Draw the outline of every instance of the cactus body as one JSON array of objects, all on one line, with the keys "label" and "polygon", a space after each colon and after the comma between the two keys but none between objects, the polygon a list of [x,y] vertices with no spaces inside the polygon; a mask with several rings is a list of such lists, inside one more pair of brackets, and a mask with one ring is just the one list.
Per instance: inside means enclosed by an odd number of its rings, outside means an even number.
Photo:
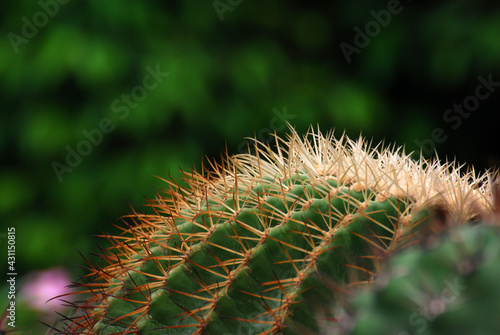
[{"label": "cactus body", "polygon": [[388,262],[387,269],[379,273],[379,277],[369,290],[358,295],[354,304],[354,327],[349,333],[354,335],[371,334],[425,334],[500,334],[500,287],[497,282],[500,277],[500,237],[498,227],[481,227],[464,227],[452,230],[439,239],[436,245],[426,248],[412,248],[401,253]]},{"label": "cactus body", "polygon": [[439,229],[432,225],[435,207],[449,216],[453,222],[467,222],[492,210],[491,182],[486,175],[476,179],[472,172],[463,175],[451,164],[444,165],[412,160],[399,150],[369,150],[363,140],[352,141],[345,137],[335,141],[332,132],[326,136],[312,131],[302,140],[294,131],[287,141],[276,137],[277,152],[257,143],[255,153],[228,157],[208,175],[193,172],[184,175],[189,187],[182,188],[171,180],[165,194],[151,202],[155,215],[134,214],[121,236],[107,237],[115,244],[103,254],[106,266],[94,268],[92,275],[99,279],[83,285],[93,296],[77,307],[78,314],[70,319],[64,332],[70,334],[229,334],[316,333],[321,330],[314,308],[331,304],[339,296],[332,288],[342,291],[348,287],[372,282],[378,271],[380,260],[418,240],[421,233]]}]

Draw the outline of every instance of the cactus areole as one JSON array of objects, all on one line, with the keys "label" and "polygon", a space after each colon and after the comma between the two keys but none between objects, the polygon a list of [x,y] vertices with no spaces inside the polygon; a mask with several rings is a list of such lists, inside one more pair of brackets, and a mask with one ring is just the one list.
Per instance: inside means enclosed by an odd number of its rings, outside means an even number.
[{"label": "cactus areole", "polygon": [[352,286],[367,284],[374,280],[382,260],[394,252],[413,244],[421,235],[441,229],[434,222],[435,213],[446,213],[448,225],[469,224],[493,209],[492,174],[476,176],[471,169],[465,173],[454,164],[412,159],[399,148],[370,148],[364,139],[352,140],[343,135],[337,140],[331,132],[325,135],[312,129],[302,138],[291,128],[287,139],[276,136],[274,149],[255,140],[255,153],[225,157],[220,164],[213,163],[211,171],[183,173],[188,187],[182,187],[172,180],[167,181],[168,188],[151,203],[155,215],[136,214],[126,217],[127,225],[120,236],[107,237],[114,245],[103,252],[103,266],[93,266],[88,278],[78,285],[89,295],[66,320],[64,334],[298,334],[320,333],[320,323],[315,310],[320,306],[330,305]]}]

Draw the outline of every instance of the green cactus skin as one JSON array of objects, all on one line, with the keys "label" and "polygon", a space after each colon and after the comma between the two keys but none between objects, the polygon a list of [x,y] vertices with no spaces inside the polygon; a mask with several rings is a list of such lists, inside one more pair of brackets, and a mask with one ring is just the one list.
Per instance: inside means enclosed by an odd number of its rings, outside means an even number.
[{"label": "green cactus skin", "polygon": [[344,319],[345,328],[353,328],[348,333],[354,335],[368,334],[372,335],[439,334],[500,334],[500,287],[498,283],[500,276],[500,231],[498,226],[483,225],[478,227],[462,227],[449,231],[430,247],[424,248],[410,248],[393,257],[379,274],[376,281],[369,290],[357,295],[352,305],[353,315]]},{"label": "green cactus skin", "polygon": [[169,188],[151,204],[157,214],[152,215],[134,214],[120,236],[107,237],[115,245],[102,253],[106,266],[93,267],[91,282],[78,285],[93,296],[76,307],[75,316],[68,318],[63,334],[278,334],[318,333],[320,328],[312,306],[326,306],[336,299],[330,287],[345,288],[372,282],[380,268],[379,260],[418,241],[421,232],[438,230],[432,224],[433,208],[438,207],[457,222],[467,222],[492,211],[491,181],[488,175],[476,178],[472,172],[462,175],[454,165],[414,161],[397,149],[368,149],[363,139],[353,141],[344,136],[337,141],[331,132],[325,136],[312,130],[302,139],[292,129],[287,141],[276,137],[277,152],[256,142],[256,153],[229,157],[220,165],[213,165],[211,174],[185,173],[185,180],[189,186],[184,188],[172,181],[167,181]]}]

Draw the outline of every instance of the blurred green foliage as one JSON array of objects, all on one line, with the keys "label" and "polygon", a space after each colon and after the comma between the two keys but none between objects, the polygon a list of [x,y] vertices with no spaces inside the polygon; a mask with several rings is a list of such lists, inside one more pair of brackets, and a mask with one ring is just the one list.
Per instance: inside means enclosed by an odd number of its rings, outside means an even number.
[{"label": "blurred green foliage", "polygon": [[[117,223],[119,217],[144,203],[167,185],[156,177],[181,177],[180,169],[200,168],[203,156],[218,160],[226,145],[229,153],[241,151],[243,138],[255,135],[265,141],[270,130],[285,134],[284,120],[303,132],[311,124],[356,136],[360,133],[375,140],[405,145],[407,150],[420,150],[416,142],[430,137],[435,128],[442,128],[448,139],[434,146],[440,155],[475,164],[480,170],[499,164],[496,115],[500,101],[500,91],[493,93],[454,130],[442,117],[445,111],[475,92],[479,76],[500,81],[500,8],[495,1],[400,2],[401,12],[390,17],[390,21],[348,62],[339,45],[343,42],[354,45],[357,27],[364,31],[366,24],[374,20],[373,11],[377,13],[388,8],[388,1],[325,2],[277,1],[173,1],[22,0],[2,5],[0,25],[0,147],[3,155],[0,173],[0,212],[2,227],[15,226],[17,230],[16,266],[19,274],[56,265],[64,266],[73,272],[75,280],[86,272],[76,266],[83,263],[77,249],[87,256],[98,251],[95,242],[106,245],[104,239],[91,239],[101,232],[118,233],[111,223]],[[74,151],[87,139],[83,132],[98,129],[103,119],[109,119],[113,127],[70,172],[64,172],[60,183],[53,162],[67,165],[68,146]],[[125,102],[122,95],[139,94],[149,68],[170,73],[153,89],[147,90],[144,99]],[[226,6],[223,12],[215,5],[222,2]]]}]

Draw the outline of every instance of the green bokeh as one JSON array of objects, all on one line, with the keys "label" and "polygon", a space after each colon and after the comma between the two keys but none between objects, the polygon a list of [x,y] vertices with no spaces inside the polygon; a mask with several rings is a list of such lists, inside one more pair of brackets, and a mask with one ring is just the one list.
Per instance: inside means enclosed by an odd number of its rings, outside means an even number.
[{"label": "green bokeh", "polygon": [[[369,1],[330,3],[243,1],[219,15],[212,1],[90,1],[73,0],[63,5],[56,0],[29,1],[22,0],[4,5],[0,13],[0,143],[2,162],[0,169],[0,213],[3,231],[14,225],[17,229],[16,265],[20,281],[25,273],[61,265],[72,272],[75,280],[86,272],[77,265],[84,263],[78,251],[90,258],[98,251],[94,241],[106,246],[106,241],[91,237],[102,232],[118,233],[112,225],[132,207],[138,208],[167,185],[155,176],[180,178],[180,169],[200,168],[203,156],[218,160],[227,145],[228,153],[238,153],[244,146],[244,138],[255,134],[261,140],[268,140],[268,132],[286,133],[285,120],[304,133],[310,124],[356,137],[361,133],[375,141],[396,142],[410,151],[420,151],[417,142],[429,138],[436,127],[444,129],[447,140],[434,146],[439,155],[474,164],[479,171],[499,164],[496,118],[500,101],[500,92],[495,91],[455,130],[443,118],[443,112],[475,92],[479,76],[500,81],[500,9],[496,2],[443,1],[436,3],[401,1],[402,12],[391,16],[390,23],[347,61],[339,45],[343,42],[355,45],[355,26],[363,30],[374,18],[372,13],[387,9],[388,1]],[[67,150],[85,149],[86,133],[95,131],[106,118],[113,129],[103,135],[85,156],[58,180],[53,163],[66,164]],[[140,94],[150,68],[170,73],[132,104],[120,100],[126,95]],[[42,4],[48,4],[54,12],[32,37],[23,37],[26,21],[43,18]],[[12,32],[25,39],[18,45],[12,43]],[[6,253],[4,249],[0,254],[4,265]]]}]

